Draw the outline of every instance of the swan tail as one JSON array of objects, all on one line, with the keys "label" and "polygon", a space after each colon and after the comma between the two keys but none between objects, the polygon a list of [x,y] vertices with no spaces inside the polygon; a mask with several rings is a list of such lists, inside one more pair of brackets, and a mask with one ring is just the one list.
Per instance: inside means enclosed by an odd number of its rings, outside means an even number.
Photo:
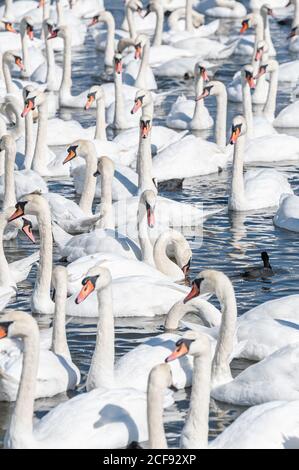
[{"label": "swan tail", "polygon": [[79,234],[85,232],[87,232],[94,227],[97,221],[101,218],[101,213],[94,214],[95,215],[74,220],[69,223],[66,231],[70,234]]},{"label": "swan tail", "polygon": [[56,223],[52,221],[52,232],[54,240],[60,251],[62,251],[66,244],[72,239],[72,235],[69,234],[64,230]]},{"label": "swan tail", "polygon": [[37,262],[38,261],[40,256],[40,252],[38,251],[29,256],[17,261],[10,263],[9,267],[14,271],[13,276],[16,283],[21,282],[27,278],[32,268],[33,264]]}]

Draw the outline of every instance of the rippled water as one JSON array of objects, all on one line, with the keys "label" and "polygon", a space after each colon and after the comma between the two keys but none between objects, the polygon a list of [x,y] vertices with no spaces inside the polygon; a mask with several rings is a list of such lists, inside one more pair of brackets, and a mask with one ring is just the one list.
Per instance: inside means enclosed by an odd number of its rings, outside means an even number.
[{"label": "rippled water", "polygon": [[[205,207],[223,206],[225,210],[211,218],[204,225],[202,246],[198,247],[196,241],[190,240],[193,253],[191,277],[204,268],[214,268],[223,271],[233,279],[240,314],[265,301],[298,292],[299,265],[298,261],[299,241],[298,235],[275,228],[272,222],[273,211],[268,209],[253,213],[239,214],[229,214],[226,209],[227,203],[229,170],[218,174],[196,178],[186,182],[184,189],[178,193],[170,193],[172,198],[197,205],[203,203]],[[95,343],[96,325],[94,319],[81,321],[73,321],[67,325],[68,340],[74,362],[80,367],[82,377],[79,393],[83,388]],[[92,38],[88,37],[86,45],[73,51],[73,83],[74,93],[79,92],[96,83],[100,83],[99,76],[102,69],[103,56],[94,47]],[[150,335],[160,334],[163,318],[139,318],[133,320],[116,319],[116,353],[120,356],[134,347]],[[176,446],[188,406],[189,390],[183,390],[175,393],[175,404],[164,412],[168,441],[170,446]],[[215,437],[244,410],[212,402],[210,410],[210,438]],[[260,263],[260,254],[261,250],[267,250],[271,258],[271,263],[277,274],[267,281],[245,281],[237,276],[245,267]],[[285,62],[292,59],[286,47],[288,27],[278,25],[271,20],[272,38],[277,51],[279,62]],[[5,250],[9,261],[24,257],[36,249],[21,236],[16,240],[5,243]],[[28,280],[19,286],[18,297],[10,306],[29,311],[29,298],[37,270],[33,269]],[[181,92],[193,97],[193,81],[168,80],[159,80],[159,89],[166,90],[179,87]],[[217,72],[216,77],[227,83],[244,62],[238,58],[234,57]],[[78,110],[61,110],[60,116],[77,119],[85,126],[94,125],[94,111],[86,112]],[[61,181],[49,181],[49,189],[70,198],[75,198],[72,181],[70,179]],[[294,190],[298,195],[299,181],[298,165],[276,165],[278,170],[287,173]],[[38,417],[68,397],[64,395],[52,399],[38,400],[34,406]],[[0,403],[0,445],[8,420],[12,405]],[[157,122],[161,123],[178,95],[170,94],[163,105],[157,109]],[[285,85],[280,88],[277,103],[277,111],[288,104],[291,89]],[[122,1],[108,0],[105,6],[114,11],[118,21],[120,22]],[[244,361],[233,361],[233,375],[237,374],[250,363]],[[232,117],[241,110],[239,106],[229,103],[228,126],[230,126]],[[240,26],[239,22],[223,24],[225,30],[237,32]],[[205,103],[215,117],[215,101],[211,99]],[[38,318],[41,326],[47,326],[52,318]],[[55,262],[60,258],[55,249]]]}]

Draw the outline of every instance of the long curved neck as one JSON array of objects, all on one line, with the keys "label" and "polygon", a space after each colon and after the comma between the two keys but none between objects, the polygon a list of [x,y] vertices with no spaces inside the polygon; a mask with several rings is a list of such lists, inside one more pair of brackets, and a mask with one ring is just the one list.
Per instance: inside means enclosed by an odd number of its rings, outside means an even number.
[{"label": "long curved neck", "polygon": [[294,6],[294,15],[292,23],[292,28],[296,27],[299,23],[299,4],[298,0],[296,0]]},{"label": "long curved neck", "polygon": [[113,17],[111,13],[110,12],[106,12],[105,20],[107,27],[107,34],[105,52],[105,65],[109,67],[113,67],[114,53],[115,28],[115,22]]},{"label": "long curved neck", "polygon": [[66,34],[63,39],[64,39],[64,43],[63,64],[63,75],[61,85],[59,92],[60,99],[65,96],[67,97],[71,96],[71,88],[72,84],[71,71],[71,60],[72,62],[71,53],[71,38],[70,34]]},{"label": "long curved neck", "polygon": [[126,8],[126,16],[129,29],[130,38],[134,40],[136,36],[136,31],[134,18],[134,14],[131,8],[127,5]]},{"label": "long curved neck", "polygon": [[21,377],[15,406],[11,416],[9,427],[5,437],[5,444],[9,443],[13,448],[14,438],[18,442],[25,440],[29,440],[33,433],[33,423],[34,401],[39,360],[39,339],[38,328],[31,330],[30,335],[23,339],[24,348],[23,357],[23,363]]},{"label": "long curved neck", "polygon": [[115,83],[115,107],[114,122],[114,126],[117,130],[118,129],[126,128],[125,115],[125,104],[122,89],[122,73],[115,73],[114,77]]},{"label": "long curved neck", "polygon": [[207,339],[206,352],[194,356],[192,383],[192,388],[189,409],[185,424],[182,431],[181,442],[181,448],[191,448],[204,449],[208,447],[209,417],[210,390],[211,372],[211,351]]},{"label": "long curved neck", "polygon": [[95,193],[96,185],[96,178],[92,175],[96,172],[97,166],[97,160],[95,148],[93,142],[86,141],[85,144],[84,153],[81,154],[85,159],[86,163],[85,172],[84,186],[80,200],[79,206],[86,215],[92,215],[92,205]]},{"label": "long curved neck", "polygon": [[[202,113],[205,106],[204,104],[204,100],[197,100],[195,104],[194,112],[193,117],[191,122],[194,124],[201,118]],[[198,96],[202,94],[203,90],[204,81],[202,76],[200,73],[200,75],[196,77],[195,84],[195,96]]]},{"label": "long curved neck", "polygon": [[258,46],[258,45],[264,38],[264,33],[263,20],[261,16],[256,14],[255,19],[255,37],[254,48],[252,58],[253,75],[255,76],[258,72],[259,66],[259,61],[256,61],[255,59]]},{"label": "long curved neck", "polygon": [[51,349],[55,354],[65,356],[63,357],[71,358],[71,357],[67,341],[66,331],[65,324],[66,309],[67,289],[67,275],[66,273],[59,276],[58,282],[56,283],[55,296],[55,302],[54,321],[52,339],[52,345]]},{"label": "long curved neck", "polygon": [[24,168],[26,169],[30,169],[32,164],[34,153],[34,148],[33,127],[33,118],[32,113],[29,112],[26,116],[25,119],[25,149]]},{"label": "long curved neck", "polygon": [[2,66],[5,83],[7,93],[13,93],[11,94],[18,92],[18,89],[12,80],[10,69],[8,62],[3,58],[2,61]]},{"label": "long curved neck", "polygon": [[64,8],[62,2],[59,0],[56,3],[56,10],[57,14],[58,26],[60,26],[65,25],[65,21]]},{"label": "long curved neck", "polygon": [[112,196],[112,185],[114,174],[114,172],[107,171],[103,170],[101,177],[101,202],[100,207],[101,217],[96,225],[98,228],[109,229],[114,229],[115,225],[113,213]]},{"label": "long curved neck", "polygon": [[[37,215],[37,217],[40,235],[40,259],[36,281],[33,294],[34,298],[46,299],[50,305],[52,303],[50,294],[52,272],[53,256],[53,244],[52,240],[51,217],[51,213],[48,205],[45,200],[44,205]],[[31,305],[35,305],[33,301]]]},{"label": "long curved neck", "polygon": [[19,98],[15,95],[11,95],[9,98],[9,103],[8,101],[7,109],[11,109],[15,116],[15,125],[13,129],[11,130],[11,134],[14,138],[16,140],[23,136],[25,128],[23,119],[21,118],[20,107],[20,103]]},{"label": "long curved neck", "polygon": [[143,191],[148,190],[153,190],[154,192],[158,192],[153,182],[152,177],[152,165],[151,142],[151,130],[146,138],[142,138],[142,134],[140,130],[139,148],[138,151],[137,160],[138,182],[138,193],[142,194]]},{"label": "long curved neck", "polygon": [[149,449],[168,449],[165,433],[163,421],[164,397],[165,393],[165,389],[158,384],[154,381],[149,378],[148,382],[147,393],[147,419],[148,423],[149,445]]},{"label": "long curved neck", "polygon": [[222,307],[222,319],[219,333],[214,357],[212,364],[212,383],[213,387],[230,381],[232,378],[230,368],[230,359],[234,344],[237,316],[237,307],[235,295],[233,287],[229,281],[225,281],[219,288],[217,295]]},{"label": "long curved neck", "polygon": [[264,39],[266,42],[268,46],[268,50],[273,49],[274,46],[273,45],[270,31],[268,14],[267,13],[266,11],[262,11],[262,15],[264,31]]},{"label": "long curved neck", "polygon": [[9,17],[14,16],[13,13],[13,0],[5,0],[4,17]]},{"label": "long curved neck", "polygon": [[103,140],[107,140],[106,128],[105,113],[105,103],[103,99],[98,99],[96,102],[96,124],[95,139]]},{"label": "long curved neck", "polygon": [[216,123],[216,127],[215,132],[216,142],[219,147],[224,150],[226,146],[226,129],[227,107],[227,93],[224,87],[217,96],[217,108]]},{"label": "long curved neck", "polygon": [[232,171],[231,194],[231,198],[235,206],[244,202],[245,194],[244,186],[243,169],[243,161],[245,142],[245,136],[240,136],[237,141],[234,148],[233,167]]},{"label": "long curved neck", "polygon": [[0,284],[1,288],[2,288],[6,287],[9,283],[11,286],[11,276],[9,267],[5,254],[3,244],[3,234],[7,223],[4,211],[0,213],[0,214]]},{"label": "long curved neck", "polygon": [[186,31],[191,32],[193,31],[193,24],[192,13],[193,13],[192,9],[193,5],[193,0],[186,0]]},{"label": "long curved neck", "polygon": [[136,78],[134,86],[137,88],[142,89],[147,89],[147,72],[149,67],[149,63],[150,47],[149,41],[146,41],[143,48],[142,60],[141,61],[137,78]]},{"label": "long curved neck", "polygon": [[276,103],[277,92],[278,86],[278,69],[276,69],[271,72],[267,100],[264,108],[263,113],[267,119],[272,123],[275,117]]},{"label": "long curved neck", "polygon": [[5,192],[3,204],[3,209],[16,205],[15,184],[14,173],[14,169],[16,153],[16,146],[15,141],[11,138],[11,143],[6,147],[5,152]]},{"label": "long curved neck", "polygon": [[204,299],[195,298],[184,304],[182,301],[179,301],[172,306],[167,315],[164,324],[165,330],[177,330],[180,321],[186,314],[191,313],[198,315],[201,319],[204,325],[209,327],[216,327],[220,325],[221,319],[221,315],[218,309],[216,308],[209,302]]},{"label": "long curved neck", "polygon": [[159,7],[155,10],[156,14],[156,24],[155,33],[153,41],[152,46],[157,47],[161,46],[162,42],[163,29],[164,23],[164,16],[163,7]]},{"label": "long curved neck", "polygon": [[32,169],[43,176],[45,169],[46,165],[45,161],[45,157],[47,154],[47,135],[48,107],[47,100],[46,98],[38,108],[38,126],[36,142],[33,160],[32,163]]},{"label": "long curved neck", "polygon": [[97,291],[99,318],[97,332],[96,345],[88,375],[87,382],[87,390],[89,391],[96,388],[103,387],[108,388],[114,386],[114,320],[112,304],[112,288],[110,283],[109,285],[102,289]]},{"label": "long curved neck", "polygon": [[[171,244],[177,245],[181,241],[179,236],[175,232],[167,231],[161,234],[157,240],[154,246],[154,258],[155,264],[157,269],[166,275],[172,275],[174,269],[178,269],[177,264],[172,261],[167,255],[167,247]],[[183,271],[182,273],[182,279],[183,277]]]},{"label": "long curved neck", "polygon": [[145,203],[141,197],[140,199],[137,216],[138,222],[138,232],[139,242],[141,250],[142,256],[142,260],[146,263],[152,266],[155,266],[155,263],[153,255],[153,247],[151,243],[148,231],[151,229],[148,226],[147,220],[147,216]]},{"label": "long curved neck", "polygon": [[243,106],[243,110],[244,116],[246,120],[247,132],[247,138],[251,138],[253,134],[253,119],[252,106],[252,102],[250,88],[246,80],[242,76],[242,88]]},{"label": "long curved neck", "polygon": [[[56,70],[55,57],[51,40],[45,40],[46,49],[47,71],[46,80],[47,86],[47,90],[51,91],[55,91],[56,89]],[[47,25],[44,25],[43,32],[44,30],[44,36],[46,39],[48,29]]]},{"label": "long curved neck", "polygon": [[26,33],[27,32],[23,32],[22,36],[21,34],[22,52],[22,60],[24,65],[24,69],[22,72],[22,76],[27,78],[30,77],[31,73],[30,62],[28,47],[28,43],[29,39]]}]

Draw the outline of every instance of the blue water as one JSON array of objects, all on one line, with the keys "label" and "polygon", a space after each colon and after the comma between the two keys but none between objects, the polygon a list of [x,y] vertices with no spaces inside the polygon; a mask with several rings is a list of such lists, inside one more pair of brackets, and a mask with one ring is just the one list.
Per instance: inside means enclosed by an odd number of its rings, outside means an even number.
[{"label": "blue water", "polygon": [[[258,212],[242,214],[230,214],[225,210],[211,218],[204,225],[202,246],[189,240],[193,251],[191,278],[204,268],[212,268],[221,270],[233,278],[240,315],[249,309],[265,301],[298,292],[299,272],[298,253],[299,249],[299,238],[297,234],[275,228],[272,221],[274,211],[267,209]],[[227,205],[229,170],[222,173],[193,179],[181,192],[170,194],[176,200],[212,208],[221,206],[225,209]],[[74,93],[80,92],[92,85],[101,82],[99,78],[102,69],[102,54],[95,50],[92,38],[89,35],[85,45],[75,50],[73,54],[73,81]],[[83,322],[78,321],[68,324],[67,329],[68,339],[73,359],[82,372],[81,392],[94,348],[96,332],[96,324],[94,320]],[[147,336],[161,332],[163,318],[140,318],[130,321],[116,320],[116,356],[120,356],[134,347]],[[189,391],[180,391],[175,394],[176,403],[164,413],[169,446],[178,446],[178,438],[188,406]],[[242,410],[224,405],[220,405],[212,401],[210,412],[210,437],[213,438],[234,420]],[[266,281],[255,280],[249,281],[242,280],[237,274],[249,266],[260,263],[260,253],[263,249],[269,252],[272,266],[278,274]],[[271,21],[272,38],[277,51],[279,63],[293,59],[288,51],[286,38],[290,27],[277,25],[275,21]],[[9,261],[18,259],[31,253],[36,249],[21,236],[16,240],[4,244]],[[35,278],[35,269],[33,269],[28,280],[20,286],[17,299],[11,306],[29,311],[29,298]],[[159,89],[164,90],[180,87],[180,92],[193,98],[193,81],[189,80],[159,80]],[[216,74],[217,79],[228,83],[243,63],[241,58],[233,57]],[[95,120],[94,111],[60,110],[60,116],[69,116],[80,121],[85,126],[93,125]],[[60,181],[49,181],[49,187],[54,191],[73,199],[75,195],[71,179]],[[298,194],[299,180],[298,165],[288,165],[275,165],[279,171],[287,173],[295,193]],[[39,417],[67,397],[63,395],[50,400],[38,400],[34,406]],[[12,405],[0,403],[0,445],[7,423]],[[158,111],[158,121],[163,123],[171,105],[177,98],[177,94],[170,94]],[[279,91],[277,103],[277,112],[289,103],[291,89],[284,85]],[[121,17],[121,1],[106,1],[106,7],[113,11],[119,24]],[[229,103],[228,130],[233,116],[241,111],[240,106]],[[245,361],[233,361],[233,374],[237,374],[249,363]],[[215,101],[212,99],[205,101],[212,115],[215,116]],[[238,31],[240,23],[229,24],[229,32]],[[46,326],[50,319],[39,318],[40,326]],[[55,250],[55,260],[60,258]]]}]

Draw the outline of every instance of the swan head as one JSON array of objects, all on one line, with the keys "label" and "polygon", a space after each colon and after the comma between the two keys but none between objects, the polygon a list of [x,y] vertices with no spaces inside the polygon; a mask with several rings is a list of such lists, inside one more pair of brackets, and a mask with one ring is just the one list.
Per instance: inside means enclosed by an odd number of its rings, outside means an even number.
[{"label": "swan head", "polygon": [[123,69],[122,62],[122,56],[118,51],[114,56],[114,69],[116,74],[121,74]]},{"label": "swan head", "polygon": [[22,59],[22,58],[17,51],[6,51],[3,55],[3,62],[7,63],[10,66],[14,64],[16,64],[19,68],[20,70],[24,70],[24,65]]},{"label": "swan head", "polygon": [[53,39],[57,37],[59,37],[63,39],[70,38],[71,36],[71,30],[69,26],[65,25],[52,29],[48,37],[47,36],[47,40]]},{"label": "swan head", "polygon": [[90,88],[87,95],[87,101],[85,105],[84,109],[87,110],[91,107],[93,103],[101,100],[105,101],[105,95],[104,90],[101,86],[97,85],[95,85]]},{"label": "swan head", "polygon": [[156,200],[157,196],[153,190],[146,190],[141,194],[140,198],[140,202],[143,207],[145,207],[146,211],[147,221],[148,227],[153,228],[155,224],[155,212]]},{"label": "swan head", "polygon": [[91,156],[95,150],[94,145],[91,141],[83,139],[79,139],[70,145],[67,149],[67,155],[63,162],[64,165],[78,156],[80,156],[84,158]]},{"label": "swan head", "polygon": [[262,60],[264,54],[268,52],[269,49],[268,46],[267,42],[263,40],[262,40],[257,43],[257,48],[254,60],[257,62]]},{"label": "swan head", "polygon": [[107,287],[111,284],[112,280],[111,275],[109,270],[99,264],[97,264],[88,271],[86,275],[82,281],[82,286],[81,290],[77,296],[75,300],[76,305],[82,302],[95,290],[99,291]]},{"label": "swan head", "polygon": [[0,139],[0,152],[7,150],[8,148],[15,147],[15,141],[13,137],[9,134],[4,134]]},{"label": "swan head", "polygon": [[88,28],[89,27],[93,26],[101,22],[105,22],[108,18],[109,17],[111,17],[111,13],[105,10],[100,10],[102,11],[95,12],[91,14],[91,13],[88,14],[83,17],[85,19],[91,19],[90,23],[88,24]]},{"label": "swan head", "polygon": [[43,28],[45,35],[46,38],[49,34],[49,38],[50,37],[52,33],[55,28],[55,22],[50,18],[48,18],[43,21]]},{"label": "swan head", "polygon": [[33,90],[26,93],[26,97],[24,100],[24,107],[23,111],[21,115],[22,117],[26,117],[26,116],[30,111],[35,110],[35,108],[43,104],[46,100],[47,99],[45,93],[39,90],[33,89]]},{"label": "swan head", "polygon": [[1,315],[0,322],[0,340],[6,337],[9,338],[25,338],[33,335],[34,334],[37,338],[39,335],[39,331],[38,326],[36,320],[32,316],[27,313],[19,311],[12,310],[10,311],[3,314],[5,315]]},{"label": "swan head", "polygon": [[136,12],[141,16],[142,16],[143,6],[142,1],[138,0],[129,0],[126,4],[126,8],[132,10],[130,11]]},{"label": "swan head", "polygon": [[114,174],[115,168],[114,162],[108,157],[107,156],[103,156],[99,158],[97,165],[97,170],[94,174],[94,177],[100,176],[100,175],[109,173],[111,177],[112,178]]},{"label": "swan head", "polygon": [[273,59],[273,60],[264,61],[264,62],[260,64],[257,76],[256,78],[258,78],[267,73],[271,73],[278,70],[279,65],[277,61]]},{"label": "swan head", "polygon": [[[61,265],[57,265],[59,266],[55,266],[52,272],[52,283],[54,290],[54,292],[58,290],[61,285],[66,286],[67,286],[68,279],[68,275],[66,267]],[[53,297],[55,298],[55,294]]]},{"label": "swan head", "polygon": [[231,145],[237,144],[236,143],[240,136],[242,136],[246,135],[247,129],[246,120],[244,116],[240,115],[237,116],[233,118],[231,135],[229,141]]},{"label": "swan head", "polygon": [[249,65],[245,65],[242,70],[243,79],[248,85],[250,89],[254,89],[256,85],[255,83],[254,70],[251,64],[247,64]]},{"label": "swan head", "polygon": [[33,19],[29,16],[24,16],[20,24],[20,32],[22,36],[23,36],[27,35],[31,41],[32,40],[34,39],[34,24]]},{"label": "swan head", "polygon": [[5,31],[14,33],[18,33],[17,32],[13,25],[13,20],[11,18],[5,17],[6,18],[2,18],[1,23],[3,23]]},{"label": "swan head", "polygon": [[186,355],[199,356],[211,352],[211,348],[210,341],[207,335],[201,333],[190,330],[185,333],[183,337],[179,339],[176,343],[174,351],[165,359],[165,363],[171,362],[182,357]]},{"label": "swan head", "polygon": [[150,372],[148,379],[148,387],[152,387],[156,389],[165,389],[171,387],[172,383],[172,374],[170,366],[168,364],[164,363],[165,364],[158,364],[153,367]]},{"label": "swan head", "polygon": [[297,25],[291,29],[291,31],[287,37],[288,39],[295,38],[299,35],[299,26]]},{"label": "swan head", "polygon": [[13,221],[25,215],[33,215],[38,216],[41,214],[50,214],[50,211],[48,203],[45,198],[41,194],[38,190],[37,192],[29,194],[23,197],[19,200],[15,206],[14,212],[9,216],[8,221],[9,222]]},{"label": "swan head", "polygon": [[201,62],[199,62],[195,64],[194,75],[197,78],[201,78],[205,81],[208,82],[209,80],[208,73],[207,75],[207,70],[206,65]]},{"label": "swan head", "polygon": [[197,97],[196,97],[195,101],[200,101],[198,100],[204,99],[210,96],[217,96],[221,94],[225,91],[225,86],[222,82],[214,80],[207,83],[209,84],[204,87],[202,94]]},{"label": "swan head", "polygon": [[215,294],[219,300],[222,300],[226,294],[229,290],[233,289],[231,282],[227,276],[223,273],[219,271],[209,269],[200,272],[197,276],[192,283],[191,290],[184,300],[184,303],[186,303],[190,300],[203,294]]},{"label": "swan head", "polygon": [[151,104],[152,102],[152,97],[151,93],[147,90],[141,89],[142,90],[138,90],[135,96],[134,103],[134,105],[131,111],[131,114],[135,114],[138,110],[145,106],[147,106]]},{"label": "swan head", "polygon": [[164,12],[164,8],[162,2],[159,0],[150,0],[150,1],[146,7],[144,16],[143,16],[144,18],[148,16],[151,12],[154,12],[158,14],[163,14]]},{"label": "swan head", "polygon": [[260,14],[263,15],[268,15],[273,17],[275,16],[272,8],[271,5],[267,4],[265,4],[261,6],[260,10]]},{"label": "swan head", "polygon": [[134,42],[135,54],[135,59],[139,59],[141,58],[143,49],[145,45],[149,43],[149,36],[148,36],[144,34],[139,34],[136,38]]}]

